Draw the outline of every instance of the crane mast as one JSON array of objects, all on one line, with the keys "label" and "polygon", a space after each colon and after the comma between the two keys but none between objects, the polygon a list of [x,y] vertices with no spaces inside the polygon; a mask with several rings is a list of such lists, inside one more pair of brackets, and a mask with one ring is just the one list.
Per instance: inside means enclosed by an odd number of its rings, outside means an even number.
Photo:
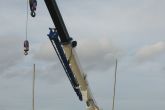
[{"label": "crane mast", "polygon": [[95,101],[90,91],[86,77],[84,73],[81,68],[75,49],[77,42],[72,39],[69,35],[69,34],[65,25],[62,17],[56,2],[55,0],[44,0],[49,12],[53,22],[55,26],[55,28],[50,28],[50,32],[48,35],[51,42],[56,52],[63,67],[69,79],[74,90],[79,98],[80,101],[85,101],[86,105],[88,110],[100,110]]}]

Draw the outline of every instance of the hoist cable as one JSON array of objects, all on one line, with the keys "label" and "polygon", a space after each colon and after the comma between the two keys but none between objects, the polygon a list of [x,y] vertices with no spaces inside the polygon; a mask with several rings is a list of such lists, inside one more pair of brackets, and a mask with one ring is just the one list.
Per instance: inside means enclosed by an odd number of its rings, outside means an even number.
[{"label": "hoist cable", "polygon": [[29,0],[27,0],[27,4],[26,13],[26,39],[27,41],[28,31],[28,12],[29,14],[28,8]]},{"label": "hoist cable", "polygon": [[114,91],[113,99],[112,110],[114,110],[115,103],[115,99],[116,89],[116,85],[117,73],[117,59],[116,59],[115,72],[115,78],[114,83],[114,87],[113,91],[114,89],[113,93]]}]

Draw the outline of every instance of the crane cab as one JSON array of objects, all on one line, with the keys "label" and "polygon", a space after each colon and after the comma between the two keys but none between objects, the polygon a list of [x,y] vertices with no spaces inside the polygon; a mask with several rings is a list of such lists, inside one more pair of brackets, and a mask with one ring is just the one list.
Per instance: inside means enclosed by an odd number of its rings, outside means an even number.
[{"label": "crane cab", "polygon": [[29,44],[28,40],[25,40],[24,43],[24,55],[28,55],[29,48]]}]

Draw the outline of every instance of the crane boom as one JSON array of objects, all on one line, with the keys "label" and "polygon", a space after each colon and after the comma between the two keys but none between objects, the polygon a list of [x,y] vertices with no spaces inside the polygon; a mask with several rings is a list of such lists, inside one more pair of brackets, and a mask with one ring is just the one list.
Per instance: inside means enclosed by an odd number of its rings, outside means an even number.
[{"label": "crane boom", "polygon": [[74,90],[78,96],[80,100],[82,100],[86,102],[87,108],[89,110],[100,110],[97,105],[90,91],[90,89],[87,81],[83,71],[82,71],[76,52],[74,48],[76,47],[77,43],[78,42],[74,41],[73,40],[69,35],[69,34],[65,25],[62,17],[56,2],[55,0],[44,0],[50,14],[52,19],[55,26],[55,28],[54,29],[50,29],[50,33],[48,35],[53,46],[57,54],[64,69],[69,79]]}]

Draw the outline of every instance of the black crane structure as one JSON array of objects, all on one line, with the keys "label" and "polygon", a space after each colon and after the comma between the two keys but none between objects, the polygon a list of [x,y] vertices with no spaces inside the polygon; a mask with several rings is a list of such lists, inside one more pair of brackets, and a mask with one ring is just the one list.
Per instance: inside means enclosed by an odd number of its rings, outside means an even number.
[{"label": "black crane structure", "polygon": [[67,30],[62,17],[56,2],[55,0],[44,0],[50,14],[53,22],[55,26],[55,28],[50,28],[50,34],[49,32],[48,36],[55,50],[62,65],[69,79],[74,90],[79,98],[80,101],[84,100],[82,98],[82,94],[79,88],[79,86],[78,82],[73,73],[72,69],[70,67],[69,61],[67,59],[64,51],[62,47],[62,45],[69,44],[69,43],[72,44],[73,47],[76,47],[74,46],[78,44],[70,37],[69,38],[69,34]]},{"label": "black crane structure", "polygon": [[61,43],[68,43],[73,39],[69,37],[69,34],[67,30],[62,17],[56,2],[55,0],[44,0],[46,4],[47,7],[52,19],[54,24],[56,28],[61,41]]}]

